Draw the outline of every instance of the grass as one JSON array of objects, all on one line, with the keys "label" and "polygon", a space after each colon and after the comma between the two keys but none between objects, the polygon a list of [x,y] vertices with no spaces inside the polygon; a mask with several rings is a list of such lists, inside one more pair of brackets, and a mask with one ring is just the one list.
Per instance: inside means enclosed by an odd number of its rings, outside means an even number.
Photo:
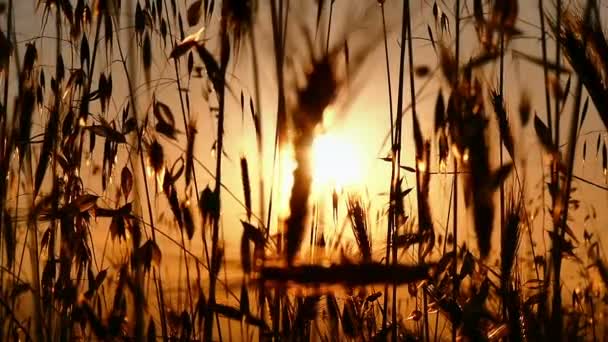
[{"label": "grass", "polygon": [[[462,2],[369,1],[364,7],[364,33],[343,23],[349,19],[339,0],[319,1],[304,5],[289,0],[159,1],[41,1],[33,18],[40,20],[41,34],[24,43],[17,38],[14,1],[0,1],[0,170],[0,332],[0,340],[317,340],[326,341],[349,340],[605,340],[608,274],[600,233],[590,227],[606,224],[593,208],[605,207],[608,113],[608,64],[605,59],[608,47],[600,4],[593,0],[569,3],[537,1],[539,28],[521,19],[522,4],[516,1]],[[317,198],[312,143],[324,130],[329,111],[345,111],[376,71],[385,72],[388,108],[376,108],[386,114],[390,153],[377,163],[390,163],[390,174],[383,175],[387,193],[377,199],[365,191],[321,189],[331,196],[331,206]],[[510,78],[521,70],[508,62],[508,56],[541,74],[544,89],[519,88]],[[432,126],[426,125],[427,84],[435,83]],[[540,147],[542,168],[532,165],[529,145]],[[521,51],[519,44],[531,35],[541,49]],[[292,150],[295,167],[288,172],[281,155]],[[254,148],[239,147],[238,136],[255,138]],[[240,134],[236,131],[234,105],[240,101]],[[245,216],[227,218],[235,202]],[[280,184],[290,171],[294,182],[287,190]],[[440,184],[450,191],[446,198],[435,195]],[[599,130],[583,130],[586,120],[597,123]],[[543,171],[538,186],[527,178]],[[241,148],[237,163],[229,151]],[[544,99],[539,107],[531,99],[536,96]],[[392,60],[391,51],[399,51],[399,61]],[[237,245],[226,236],[239,236]],[[200,147],[211,139],[210,150]],[[287,202],[287,214],[278,211]]]}]

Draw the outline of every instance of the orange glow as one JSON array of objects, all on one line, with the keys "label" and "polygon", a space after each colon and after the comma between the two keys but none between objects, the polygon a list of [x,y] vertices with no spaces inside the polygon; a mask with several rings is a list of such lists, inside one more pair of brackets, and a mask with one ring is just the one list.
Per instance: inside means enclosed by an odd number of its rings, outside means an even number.
[{"label": "orange glow", "polygon": [[[323,193],[330,193],[335,189],[339,192],[345,188],[356,186],[363,184],[362,162],[356,148],[345,139],[335,134],[325,133],[316,137],[311,147],[312,171],[313,182],[311,195],[315,197]],[[293,185],[293,171],[297,165],[296,164],[292,149],[286,149],[281,152],[281,173],[279,178],[281,193],[280,208],[279,212],[281,216],[285,217],[289,215],[289,198],[291,194],[291,189]]]},{"label": "orange glow", "polygon": [[339,190],[345,187],[361,184],[363,181],[362,164],[359,155],[353,145],[348,143],[346,139],[343,139],[337,135],[326,133],[317,137],[314,142],[312,147],[313,169],[313,191],[318,192],[335,188]]}]

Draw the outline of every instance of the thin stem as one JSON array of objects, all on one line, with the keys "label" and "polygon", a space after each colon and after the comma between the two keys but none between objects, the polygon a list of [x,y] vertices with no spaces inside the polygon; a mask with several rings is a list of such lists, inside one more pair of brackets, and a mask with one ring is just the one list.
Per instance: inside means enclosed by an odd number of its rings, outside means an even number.
[{"label": "thin stem", "polygon": [[[500,105],[504,107],[505,106],[504,93],[504,66],[505,44],[504,29],[502,29],[500,33],[500,44],[499,73],[499,87]],[[504,217],[505,213],[505,199],[504,182],[501,182],[499,188],[500,204],[500,232],[501,240],[502,242],[505,235]],[[503,133],[501,129],[499,129],[499,166],[502,167],[504,162],[503,149]],[[503,297],[503,301],[502,305],[504,318],[506,319],[507,312],[506,301],[506,292]]]},{"label": "thin stem", "polygon": [[[2,104],[4,108],[0,118],[2,120],[1,137],[8,137],[8,107],[7,105],[10,74],[10,61],[3,66],[4,71],[4,83]],[[10,162],[14,147],[14,139],[4,139],[0,142],[2,145],[2,149],[1,153],[4,158],[1,162],[5,170],[9,170]],[[7,39],[12,43],[13,1],[9,0],[7,18]],[[0,202],[0,224],[4,225],[6,215],[10,216],[9,212],[5,212],[5,206],[9,200],[4,200]],[[8,186],[7,178],[5,177],[0,180],[0,194],[7,198],[8,194]],[[18,180],[17,184],[16,211],[18,210],[19,188],[21,172],[18,171],[17,176]],[[4,272],[0,272],[0,285],[4,287]],[[12,228],[12,236],[16,236],[17,228],[17,223]],[[0,229],[0,241],[3,241],[4,229]],[[4,255],[0,247],[0,256],[4,262]],[[14,310],[15,302],[14,298],[11,303],[12,310]],[[14,273],[14,261],[12,265],[8,265]],[[21,254],[23,255],[26,245],[25,243]],[[9,246],[6,246],[6,255],[8,256],[8,250]],[[26,230],[26,236],[25,241],[27,241],[27,234],[30,230]],[[7,340],[9,336],[10,328],[7,332]],[[13,126],[17,119],[13,118]],[[0,243],[0,245],[5,246],[5,244]],[[23,263],[21,259],[20,264]],[[17,250],[15,245],[14,249]]]},{"label": "thin stem", "polygon": [[[265,198],[264,165],[265,161],[264,157],[263,136],[263,121],[261,104],[260,83],[258,60],[255,33],[255,27],[252,27],[249,34],[251,52],[252,54],[252,69],[254,84],[254,103],[255,113],[252,113],[259,126],[256,135],[258,151],[258,156],[259,164],[258,168],[259,186],[259,217],[263,219],[266,215],[265,205],[266,201]],[[266,308],[265,301],[265,291],[262,289],[259,294],[259,303],[260,317],[264,317]],[[268,234],[270,228],[268,224],[265,228],[266,234]],[[262,254],[262,265],[265,261],[265,253]]]},{"label": "thin stem", "polygon": [[[285,143],[284,138],[286,127],[286,108],[284,88],[284,79],[283,70],[285,41],[283,35],[287,28],[286,25],[287,21],[285,21],[285,29],[283,29],[282,14],[283,0],[270,0],[270,5],[273,34],[274,51],[277,82],[277,118],[275,136],[273,163],[273,173],[278,164],[279,171],[279,180],[284,176],[280,166],[281,163],[279,154]],[[276,318],[272,322],[273,337],[278,340],[280,336],[281,312],[281,305],[283,290],[276,289],[274,299],[271,309],[273,311],[272,316]],[[272,215],[272,205],[273,199],[274,183],[270,191],[270,198],[267,225],[267,238],[270,228],[270,223]],[[279,241],[279,246],[283,245],[283,241]],[[280,246],[277,252],[282,253]],[[277,11],[277,1],[279,2],[279,8]]]},{"label": "thin stem", "polygon": [[538,4],[539,8],[539,15],[541,31],[541,46],[543,65],[543,73],[545,88],[544,86],[545,94],[545,102],[547,117],[548,127],[550,128],[548,132],[551,136],[552,132],[551,128],[552,126],[552,121],[551,108],[549,86],[548,88],[549,83],[546,42],[545,21],[544,7],[543,4],[544,0],[539,0]]},{"label": "thin stem", "polygon": [[[387,34],[384,9],[384,3],[381,3],[380,9],[381,8],[383,31],[386,67],[388,86],[389,104],[390,126],[391,150],[395,147],[394,135],[394,128],[393,121],[394,123],[392,101],[392,90],[390,72],[390,67]],[[388,222],[386,240],[386,248],[385,261],[387,265],[389,264],[391,248],[389,248],[391,240],[391,233],[393,221],[392,209],[388,217]],[[387,321],[388,297],[386,294],[384,297],[382,324],[382,329],[386,328]],[[392,158],[391,169],[391,175],[394,175],[396,164],[393,157]],[[392,190],[394,179],[392,179],[390,184],[389,193],[393,194]],[[388,293],[388,282],[385,286],[384,293]],[[390,206],[391,210],[393,207],[393,200],[391,195]]]},{"label": "thin stem", "polygon": [[[543,71],[545,95],[545,108],[547,116],[548,128],[549,126],[548,133],[551,140],[552,134],[552,124],[551,105],[549,87],[549,80],[546,41],[545,21],[544,4],[544,0],[539,0],[538,2],[541,33],[541,46],[543,65]],[[539,317],[545,320],[546,301],[543,300],[539,305]],[[545,183],[543,180],[542,190],[542,200],[545,204]],[[545,270],[544,280],[548,279],[548,274],[551,269],[547,267]],[[545,280],[545,294],[548,290],[548,282]],[[543,204],[543,225],[544,227],[545,207]],[[551,170],[551,181],[553,184],[553,173]],[[544,169],[543,171],[543,178],[544,180]]]},{"label": "thin stem", "polygon": [[[407,43],[409,68],[410,98],[412,110],[412,122],[413,132],[415,132],[418,119],[416,109],[416,93],[414,77],[414,63],[413,46],[410,9],[409,0],[405,0],[405,5],[408,9],[405,12],[407,26],[408,38]],[[424,200],[422,199],[421,178],[422,172],[419,168],[419,162],[425,158],[417,153],[423,149],[423,148],[415,138],[416,160],[416,191],[418,207],[418,217],[422,217],[422,211],[420,204]],[[424,335],[425,341],[429,341],[430,337],[429,330],[428,301],[426,291],[423,290],[423,317]],[[419,263],[424,263],[423,256],[419,253]]]},{"label": "thin stem", "polygon": [[[561,227],[559,221],[554,220],[554,224],[552,249],[553,271],[554,275],[552,286],[551,328],[552,334],[555,338],[560,338],[563,326],[562,313],[561,288],[560,284],[561,282]],[[559,161],[559,156],[553,156],[551,166],[551,181],[554,191],[552,208],[554,212],[559,209],[557,207],[561,201],[558,197],[560,193],[558,165]],[[556,62],[557,68],[560,68],[561,51],[560,47],[559,32],[561,29],[562,0],[557,0],[556,27],[556,39],[555,43],[556,47]],[[559,146],[560,137],[559,136],[560,127],[559,122],[559,107],[561,99],[556,95],[554,100],[555,130],[555,135],[554,142],[556,146]],[[556,75],[556,84],[560,87],[560,77],[559,72]],[[568,203],[565,201],[564,207],[568,208]],[[576,145],[574,140],[572,140],[572,146]],[[577,111],[572,114],[578,116]],[[569,192],[564,194],[569,197]],[[568,209],[563,209],[566,213]]]},{"label": "thin stem", "polygon": [[[178,59],[173,59],[176,76],[176,81],[180,103],[185,134],[188,142],[192,139],[186,116],[186,111],[183,98],[180,89],[182,90],[178,63]],[[187,256],[185,251],[183,255],[185,265],[187,284],[188,298],[191,313],[194,313],[193,298],[190,281],[190,274]],[[192,163],[191,167],[192,167],[191,171],[193,178],[197,203],[200,202],[197,178],[194,166]],[[208,263],[209,261],[208,250],[206,240],[203,240],[204,246],[204,251]],[[164,2],[165,14],[168,20],[170,19],[167,2]],[[183,229],[181,231],[181,238],[184,249],[185,249],[185,242]],[[168,25],[169,36],[173,36],[172,31],[172,25]],[[189,96],[187,92],[185,96]]]},{"label": "thin stem", "polygon": [[[391,207],[392,205],[391,216],[395,215],[394,205],[393,201],[396,197],[397,189],[397,185],[400,175],[400,168],[393,165],[400,165],[401,145],[401,131],[403,115],[402,116],[403,99],[404,77],[405,52],[406,46],[405,42],[407,30],[406,22],[408,17],[409,5],[409,1],[404,1],[403,5],[402,14],[401,41],[400,47],[399,82],[398,88],[397,111],[400,115],[396,125],[395,141],[392,148],[393,152],[392,160],[393,168],[391,183],[392,187],[391,194]],[[397,285],[393,285],[392,298],[392,338],[393,342],[397,342]],[[394,221],[391,227],[393,238],[396,235]],[[393,249],[393,262],[396,261],[395,251]],[[412,107],[416,105],[412,102]],[[391,245],[396,246],[393,242]]]},{"label": "thin stem", "polygon": [[[51,234],[50,242],[48,248],[49,262],[55,263],[56,259],[55,250],[56,246],[57,222],[53,217],[50,224]],[[57,61],[61,55],[61,39],[62,35],[61,16],[61,11],[58,5],[56,11],[56,57]],[[58,188],[57,179],[56,139],[53,139],[52,153],[53,157],[52,162],[52,183],[53,191]],[[59,120],[60,102],[60,96],[54,96],[54,107],[47,123],[47,129],[48,131],[52,125],[56,127],[58,126],[49,121],[52,120]],[[49,321],[49,325],[48,329],[50,333],[49,338],[56,338],[54,331],[55,325],[53,324],[54,320],[54,310],[48,310]],[[52,205],[54,210],[58,210],[59,203],[59,197],[54,197]],[[55,294],[51,292],[51,302],[55,301]],[[59,72],[56,67],[55,77],[59,80]],[[56,131],[48,133],[55,135],[58,133]],[[63,326],[65,318],[61,317]],[[62,313],[62,316],[67,316]],[[55,279],[52,280],[54,283]]]},{"label": "thin stem", "polygon": [[329,53],[329,48],[331,29],[332,21],[334,0],[330,0],[330,7],[329,20],[327,32],[326,43],[326,54]]},{"label": "thin stem", "polygon": [[[136,137],[140,164],[147,204],[148,214],[151,226],[154,227],[154,219],[146,172],[145,164],[143,154],[144,153],[142,143],[143,127],[137,131]],[[120,60],[124,70],[127,82],[131,104],[130,108],[132,116],[137,119],[138,118],[136,97],[133,85],[133,76],[129,71],[120,41],[120,35],[116,35],[117,43],[120,56]],[[154,269],[153,276],[159,308],[159,313],[163,338],[166,342],[168,335],[165,312],[164,293],[162,287],[162,281],[160,273],[156,277],[156,272]],[[143,336],[143,303],[137,303],[139,307],[136,310],[136,336]],[[141,263],[136,264],[136,277],[140,285],[142,277],[142,270]],[[151,229],[152,240],[156,243],[156,238],[155,229]],[[134,57],[130,59],[132,70],[136,70],[134,65],[135,59]],[[131,51],[128,53],[132,56],[135,55],[133,43],[130,47]],[[133,155],[130,156],[132,165],[136,165]],[[116,17],[112,16],[115,26],[118,27]],[[136,190],[138,187],[139,182],[135,182]],[[130,11],[133,6],[128,7]],[[137,206],[142,210],[141,205]]]},{"label": "thin stem", "polygon": [[[555,142],[558,146],[560,142],[560,101],[562,101],[557,94],[554,98],[555,136]],[[557,30],[556,36],[561,28],[562,14],[562,0],[557,0],[556,26]],[[561,66],[561,50],[559,38],[556,37],[555,42],[556,46],[555,55],[556,70],[558,70]],[[556,81],[556,85],[561,88],[560,79],[560,72],[555,72]]]},{"label": "thin stem", "polygon": [[[455,155],[454,157],[453,164],[454,171],[453,200],[452,204],[453,206],[453,227],[452,231],[453,235],[453,247],[454,259],[452,265],[453,289],[452,296],[453,301],[456,302],[458,298],[459,289],[458,266],[458,253],[457,249],[458,243],[458,171],[458,161]],[[459,66],[460,56],[460,0],[456,0],[456,9],[455,13],[456,19],[455,30],[456,34],[455,49],[455,57],[456,65]],[[452,341],[455,342],[457,339],[457,327],[453,325],[452,328]]]},{"label": "thin stem", "polygon": [[[256,44],[255,32],[254,28],[252,28],[249,35],[252,55],[252,70],[254,82],[254,104],[256,120],[259,122],[259,135],[257,139],[259,163],[260,163],[259,170],[259,184],[260,218],[264,218],[266,216],[265,209],[265,197],[264,174],[264,150],[262,136],[263,138],[263,121],[261,104],[260,83],[258,60]],[[270,227],[266,227],[267,230]]]},{"label": "thin stem", "polygon": [[[212,305],[216,303],[216,280],[218,275],[214,269],[218,257],[219,259],[219,234],[221,210],[221,188],[222,164],[224,128],[225,94],[225,77],[228,61],[228,52],[229,54],[226,21],[222,19],[221,37],[220,70],[222,81],[222,86],[216,89],[219,103],[218,104],[217,140],[216,147],[216,169],[214,195],[214,199],[217,205],[214,215],[212,234],[211,265],[209,273],[209,303]],[[205,319],[204,332],[205,341],[211,341],[213,333],[212,329],[213,321],[213,313],[209,308]]]}]

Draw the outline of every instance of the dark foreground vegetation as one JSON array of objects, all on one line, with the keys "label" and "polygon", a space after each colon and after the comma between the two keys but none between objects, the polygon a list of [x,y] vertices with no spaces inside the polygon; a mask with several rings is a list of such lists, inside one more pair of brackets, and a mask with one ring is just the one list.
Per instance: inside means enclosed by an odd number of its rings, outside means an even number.
[{"label": "dark foreground vegetation", "polygon": [[[353,46],[348,32],[333,31],[345,14],[333,10],[343,0],[313,1],[304,5],[295,0],[168,0],[39,0],[36,17],[42,36],[23,42],[15,30],[15,0],[1,0],[0,5],[0,299],[0,340],[318,340],[322,341],[447,340],[606,340],[608,271],[599,235],[586,229],[596,214],[576,215],[585,201],[606,209],[605,184],[576,175],[577,167],[593,157],[606,175],[608,111],[608,46],[600,1],[534,0],[538,27],[531,34],[536,51],[518,51],[511,46],[531,33],[522,29],[520,4],[515,0],[469,1],[350,0],[375,19],[367,41]],[[384,204],[376,221],[364,193],[335,194],[331,212],[353,235],[329,239],[322,229],[312,197],[312,145],[329,107],[346,102],[369,72],[386,72],[387,110],[381,109],[391,126],[381,163],[389,166]],[[235,143],[226,137],[227,103],[240,101],[241,119],[255,134],[255,148],[239,158],[241,190],[226,186],[226,146]],[[518,71],[505,65],[506,56],[537,69],[545,86],[538,89],[508,89],[504,74]],[[430,81],[440,84],[434,96],[432,129],[423,129],[418,90]],[[281,150],[294,150],[293,186],[285,194],[275,181]],[[214,127],[212,167],[206,168],[197,147],[201,125]],[[516,137],[529,125],[527,144],[542,146],[542,170],[527,161],[529,148]],[[440,204],[430,193],[437,176],[447,181],[450,195]],[[245,214],[241,222],[222,219],[233,197]],[[413,35],[413,9],[426,14],[422,37]],[[387,26],[385,6],[399,9],[397,24]],[[372,71],[366,68],[371,50],[384,52]],[[293,7],[309,6],[317,16],[306,20]],[[238,232],[239,241],[233,249],[223,236],[226,231]],[[172,104],[156,92],[163,85],[176,95]],[[279,198],[288,201],[289,214],[282,218],[277,213]],[[590,198],[576,186],[600,189],[603,196]],[[160,63],[174,74],[160,80],[154,71]],[[529,170],[543,173],[539,185],[525,179]],[[418,55],[419,40],[432,48],[432,55]],[[447,222],[439,223],[437,208],[449,208]],[[266,172],[254,160],[270,160],[273,172]],[[599,123],[592,132],[581,129],[587,119]],[[404,163],[406,146],[414,153],[413,164]],[[240,77],[253,79],[250,89],[241,89]],[[578,278],[576,289],[564,286],[565,278]],[[227,271],[237,275],[239,285],[229,284]],[[211,116],[198,115],[194,107],[207,107]],[[469,241],[462,237],[465,224],[473,233]],[[265,37],[261,40],[256,25],[266,25]],[[272,105],[262,111],[262,98],[271,99]],[[292,36],[298,36],[299,49],[291,49]],[[168,280],[167,269],[183,276]],[[507,106],[505,93],[518,100]],[[388,54],[397,45],[398,61]],[[209,183],[201,181],[202,174],[214,177]],[[106,241],[92,237],[101,230]],[[226,261],[235,255],[238,266]],[[566,272],[565,261],[576,265]],[[179,254],[169,260],[169,249]],[[607,222],[595,222],[602,230]]]}]

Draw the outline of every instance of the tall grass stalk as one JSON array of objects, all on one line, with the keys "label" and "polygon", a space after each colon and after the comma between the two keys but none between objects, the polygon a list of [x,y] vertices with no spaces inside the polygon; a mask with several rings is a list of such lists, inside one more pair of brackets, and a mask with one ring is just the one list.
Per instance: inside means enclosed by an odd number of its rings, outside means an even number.
[{"label": "tall grass stalk", "polygon": [[[458,265],[458,180],[458,161],[456,156],[454,156],[453,165],[454,171],[453,200],[452,219],[453,227],[452,225],[453,245],[453,261],[452,268],[453,284],[452,299],[456,302],[458,299],[459,292]],[[455,13],[456,22],[455,25],[455,32],[456,37],[455,42],[455,62],[458,67],[460,64],[460,23],[461,19],[460,14],[460,0],[456,0]],[[452,326],[452,341],[456,342],[457,336],[457,327]]]},{"label": "tall grass stalk", "polygon": [[[154,223],[154,218],[144,158],[143,139],[143,127],[138,127],[133,137],[139,159],[139,168],[142,176],[143,182],[149,221],[151,228],[152,241],[156,242],[156,227]],[[130,106],[130,116],[138,120],[139,118],[137,106],[138,104],[136,93],[134,89],[137,70],[134,57],[129,59],[129,65],[127,65],[127,59],[122,49],[120,35],[116,35],[117,45],[124,73],[127,79],[127,85],[129,94]],[[167,322],[165,308],[164,294],[161,274],[156,275],[156,271],[153,271],[153,282],[155,287],[157,300],[159,307],[159,313],[161,324],[162,336],[165,341],[168,337]],[[136,338],[143,339],[144,333],[144,309],[145,304],[140,295],[135,295],[135,315],[135,331]],[[140,262],[136,259],[135,270],[135,274],[136,284],[143,284],[143,267]],[[135,168],[138,165],[135,153],[129,153],[130,164]],[[133,56],[137,55],[136,46],[130,43],[129,50],[129,55]],[[126,13],[129,18],[133,17],[132,12],[133,4],[130,3]],[[135,205],[136,210],[143,214],[143,208],[140,203],[136,200]],[[113,15],[113,24],[118,28],[118,19]],[[139,193],[139,182],[135,182],[135,193]],[[134,239],[134,243],[139,242]]]},{"label": "tall grass stalk", "polygon": [[[546,36],[545,23],[545,19],[544,0],[539,0],[538,3],[539,17],[541,33],[540,35],[541,41],[541,49],[543,65],[543,78],[545,87],[544,88],[545,108],[548,125],[549,128],[548,133],[550,140],[552,135],[552,121],[551,106],[549,86],[549,78]],[[546,316],[546,310],[548,302],[547,300],[543,300],[539,306],[539,316],[544,317]],[[545,268],[544,281],[545,287],[545,294],[548,289],[548,272],[549,268]],[[542,191],[542,199],[544,204],[545,196],[545,182],[543,182]],[[551,169],[550,174],[551,184],[553,184],[554,177]],[[542,222],[544,227],[545,207],[543,205],[543,218]],[[544,176],[544,170],[543,172],[543,178]]]},{"label": "tall grass stalk", "polygon": [[[500,46],[499,69],[499,93],[501,105],[504,107],[505,100],[504,87],[504,69],[505,47],[505,38],[504,27],[501,27],[499,42]],[[500,215],[499,216],[501,242],[504,238],[505,234],[505,195],[504,182],[501,182],[499,190]],[[503,147],[503,130],[499,128],[499,167],[504,166]],[[503,310],[503,315],[506,319],[507,312],[506,303],[506,294],[502,304]],[[505,275],[501,275],[501,277],[505,277]],[[501,260],[502,263],[504,260]]]},{"label": "tall grass stalk", "polygon": [[[416,174],[416,191],[419,226],[418,229],[420,235],[425,237],[424,232],[433,228],[426,225],[433,223],[427,221],[428,217],[426,210],[428,209],[427,200],[428,202],[428,182],[422,179],[428,177],[428,170],[430,167],[430,159],[428,156],[428,146],[423,146],[423,139],[421,135],[420,130],[416,107],[417,98],[416,97],[414,60],[413,45],[413,36],[411,20],[411,10],[409,0],[406,0],[404,4],[407,8],[405,12],[408,36],[407,44],[409,67],[409,76],[410,96],[412,116],[412,124],[416,154],[415,166]],[[427,292],[423,290],[423,313],[424,339],[428,342],[430,339]],[[421,241],[419,248],[419,263],[424,264],[425,253],[420,251],[423,245]],[[424,185],[425,189],[421,189]],[[401,112],[401,107],[398,111]]]},{"label": "tall grass stalk", "polygon": [[[570,198],[572,190],[572,182],[578,134],[583,81],[584,75],[578,75],[574,93],[574,102],[571,119],[566,168],[566,175],[563,185],[563,192],[556,188],[556,198],[553,210],[555,230],[552,249],[553,255],[554,279],[551,323],[555,328],[554,333],[557,338],[561,335],[563,328],[562,309],[561,282],[561,270],[564,245],[567,228],[568,215],[570,204]],[[587,35],[590,25],[591,15],[591,11],[595,6],[595,1],[591,0],[586,2],[581,28],[582,49],[586,51],[587,47]],[[556,52],[556,58],[560,58],[560,54],[562,35],[561,2],[559,0],[557,5],[558,11],[556,22],[556,44],[558,52]],[[556,138],[555,145],[559,147],[559,126],[558,122],[560,113],[559,109],[558,96],[556,96]],[[556,184],[559,183],[559,177],[557,177]],[[577,60],[573,60],[572,63],[577,63]],[[555,62],[559,65],[559,59]],[[560,163],[559,159],[556,163]]]},{"label": "tall grass stalk", "polygon": [[[213,270],[220,255],[219,236],[221,209],[221,195],[222,163],[224,140],[225,82],[226,71],[228,66],[229,53],[229,45],[226,19],[222,19],[220,37],[221,41],[220,56],[220,68],[221,86],[216,90],[218,93],[218,114],[216,152],[215,187],[213,196],[217,204],[216,212],[214,213],[211,242],[211,262],[209,278],[209,303],[212,305],[216,303],[216,281],[217,273]],[[206,341],[212,340],[213,333],[212,330],[214,314],[209,308],[205,317],[204,336]]]},{"label": "tall grass stalk", "polygon": [[[560,222],[555,220],[556,211],[564,210],[559,206],[563,205],[568,206],[568,202],[561,203],[560,195],[560,180],[558,166],[561,161],[560,150],[552,157],[551,182],[554,194],[552,202],[553,222],[554,226],[553,233],[554,238],[552,242],[553,277],[552,288],[551,323],[553,336],[557,338],[562,337],[563,324],[561,308],[561,261],[562,256],[561,249],[561,230],[566,228],[559,226]],[[561,44],[558,35],[561,28],[562,16],[562,0],[557,0],[556,5],[555,61],[558,71],[561,64]],[[555,128],[553,144],[558,147],[560,143],[560,96],[554,93],[554,124]],[[561,88],[560,79],[560,73],[556,72],[555,88]],[[578,115],[578,112],[573,115]]]},{"label": "tall grass stalk", "polygon": [[[285,146],[286,112],[283,71],[284,55],[284,38],[282,12],[278,10],[276,1],[280,2],[278,8],[282,9],[282,0],[270,0],[270,6],[274,51],[276,78],[277,76],[277,101],[275,139],[274,143],[273,164],[273,179],[275,176],[274,170],[278,169],[279,179],[284,176],[282,170],[279,155],[281,148]],[[274,299],[270,306],[271,316],[275,318],[272,322],[272,329],[274,338],[278,339],[280,335],[281,319],[282,314],[281,305],[284,292],[280,289],[274,290]],[[267,226],[269,231],[271,222],[274,191],[274,181],[270,193]],[[283,248],[284,240],[281,235],[279,243],[278,253],[283,253]]]},{"label": "tall grass stalk", "polygon": [[[193,119],[190,117],[190,110],[185,107],[183,96],[181,91],[182,87],[182,83],[180,75],[180,70],[178,60],[174,58],[173,63],[175,71],[177,90],[185,133],[187,141],[194,139],[192,130],[189,129],[189,121]],[[191,288],[190,278],[190,267],[186,252],[186,248],[183,229],[180,230],[182,244],[185,270],[186,272],[188,301],[191,314],[194,313],[193,292]],[[190,172],[192,173],[196,203],[200,202],[199,190],[197,176],[195,171],[194,164],[190,164],[191,168]],[[203,240],[205,256],[208,264],[210,266],[210,262],[208,252],[207,241]],[[170,18],[167,2],[164,2],[164,11],[168,22]],[[169,23],[168,28],[169,36],[173,37],[172,27]],[[184,96],[189,97],[188,92]],[[157,9],[158,11],[162,11],[162,9]],[[174,43],[172,40],[173,47],[174,49]]]},{"label": "tall grass stalk", "polygon": [[[404,1],[402,9],[402,20],[400,44],[399,75],[396,112],[398,116],[395,128],[394,141],[392,147],[392,166],[391,183],[392,187],[390,195],[390,208],[389,212],[393,219],[392,226],[390,227],[391,233],[390,247],[392,250],[392,260],[394,266],[397,262],[395,241],[396,231],[395,217],[396,213],[396,202],[398,198],[398,189],[397,185],[400,180],[400,167],[402,138],[401,127],[402,127],[403,115],[402,111],[403,107],[404,70],[406,43],[407,25],[409,6],[409,1]],[[392,300],[392,341],[397,341],[397,333],[398,329],[397,318],[397,285],[393,283]],[[387,241],[387,248],[389,248],[389,241]]]},{"label": "tall grass stalk", "polygon": [[[382,17],[383,37],[385,56],[388,92],[389,105],[390,135],[391,166],[391,181],[389,185],[389,192],[390,196],[389,205],[389,213],[387,223],[385,262],[388,267],[390,260],[390,255],[392,242],[392,229],[394,217],[393,213],[394,207],[393,200],[395,202],[393,188],[393,184],[395,180],[392,176],[395,172],[396,163],[394,159],[395,155],[394,150],[396,142],[394,136],[395,133],[393,113],[393,104],[391,78],[387,35],[384,2],[380,2],[380,9]],[[388,316],[388,294],[389,284],[385,284],[384,289],[385,296],[384,297],[382,323],[382,330],[386,329]]]}]

